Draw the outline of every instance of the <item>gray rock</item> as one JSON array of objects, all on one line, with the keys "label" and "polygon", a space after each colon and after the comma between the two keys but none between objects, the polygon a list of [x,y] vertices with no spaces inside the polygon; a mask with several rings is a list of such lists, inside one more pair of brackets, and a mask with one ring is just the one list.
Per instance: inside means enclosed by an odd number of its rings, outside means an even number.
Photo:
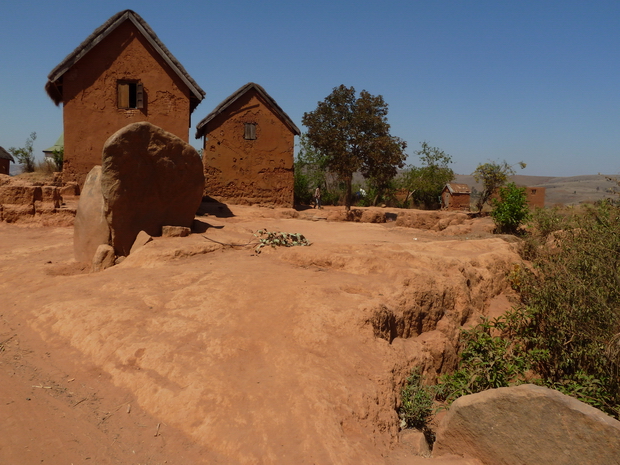
[{"label": "gray rock", "polygon": [[113,247],[107,244],[101,244],[97,249],[93,258],[92,263],[92,271],[95,272],[102,271],[114,265],[116,256],[115,255]]},{"label": "gray rock", "polygon": [[515,387],[496,389],[462,397],[453,403],[448,413],[442,420],[437,432],[437,438],[433,451],[433,458],[446,454],[456,454],[474,457],[488,465],[564,465],[573,464],[585,465],[620,464],[620,422],[592,407],[557,391],[533,385],[524,385]]},{"label": "gray rock", "polygon": [[109,244],[110,236],[110,230],[104,212],[104,200],[101,189],[101,181],[102,166],[95,166],[89,173],[87,177],[79,200],[74,223],[74,254],[76,261],[86,263],[91,263],[97,249],[102,244]]},{"label": "gray rock", "polygon": [[160,236],[164,225],[191,227],[196,212],[201,202],[204,185],[204,177],[201,160],[195,149],[181,139],[147,122],[132,123],[114,134],[106,141],[103,149],[101,186],[106,205],[106,217],[112,233],[112,243],[117,255],[128,255],[138,233],[142,230],[152,236]]}]

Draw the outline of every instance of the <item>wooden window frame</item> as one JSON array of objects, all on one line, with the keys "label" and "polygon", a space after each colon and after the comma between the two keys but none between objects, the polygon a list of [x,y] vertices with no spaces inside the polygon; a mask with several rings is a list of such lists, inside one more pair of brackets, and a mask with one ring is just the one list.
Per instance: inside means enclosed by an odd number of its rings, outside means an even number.
[{"label": "wooden window frame", "polygon": [[247,140],[256,140],[256,123],[244,123],[244,139]]},{"label": "wooden window frame", "polygon": [[140,81],[122,80],[117,81],[117,105],[119,109],[144,109],[144,90],[143,85]]}]

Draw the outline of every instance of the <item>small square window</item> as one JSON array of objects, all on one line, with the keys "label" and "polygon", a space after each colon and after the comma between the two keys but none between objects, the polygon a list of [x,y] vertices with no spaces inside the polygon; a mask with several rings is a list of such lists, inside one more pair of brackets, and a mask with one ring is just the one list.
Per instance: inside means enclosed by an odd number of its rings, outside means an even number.
[{"label": "small square window", "polygon": [[255,140],[256,138],[256,124],[254,123],[245,123],[244,139],[247,140]]},{"label": "small square window", "polygon": [[144,107],[144,95],[143,86],[141,82],[119,81],[117,86],[118,100],[118,108],[123,109],[140,109]]}]

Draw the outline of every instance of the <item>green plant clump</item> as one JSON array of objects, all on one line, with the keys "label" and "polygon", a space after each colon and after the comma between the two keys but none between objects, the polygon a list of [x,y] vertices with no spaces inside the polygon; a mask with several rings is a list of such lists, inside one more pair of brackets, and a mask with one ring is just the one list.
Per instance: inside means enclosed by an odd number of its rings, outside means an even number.
[{"label": "green plant clump", "polygon": [[259,254],[262,248],[266,246],[276,247],[277,246],[289,247],[296,246],[309,246],[312,244],[301,234],[297,233],[275,232],[271,232],[265,229],[263,230],[259,230],[253,235],[259,239],[259,243],[255,249],[255,253]]},{"label": "green plant clump", "polygon": [[491,320],[483,317],[481,323],[468,330],[462,330],[460,342],[463,347],[460,357],[459,366],[454,373],[442,376],[439,381],[436,398],[449,404],[461,396],[475,393],[490,389],[508,386],[512,384],[521,384],[525,379],[525,374],[531,362],[524,353],[520,344],[512,341],[510,337],[512,316],[510,314]]},{"label": "green plant clump", "polygon": [[490,214],[494,221],[498,232],[512,234],[516,233],[520,225],[526,221],[530,215],[525,188],[519,188],[512,182],[499,189],[499,199],[492,199],[493,209]]},{"label": "green plant clump", "polygon": [[411,428],[426,429],[434,413],[433,404],[434,393],[432,387],[422,385],[422,377],[418,369],[414,368],[408,378],[401,392],[401,406],[399,410],[399,416],[404,426]]}]

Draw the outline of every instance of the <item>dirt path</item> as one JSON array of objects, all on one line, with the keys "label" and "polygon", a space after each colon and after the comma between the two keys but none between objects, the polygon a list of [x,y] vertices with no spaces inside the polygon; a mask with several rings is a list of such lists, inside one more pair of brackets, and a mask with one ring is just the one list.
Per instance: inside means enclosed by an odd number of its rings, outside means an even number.
[{"label": "dirt path", "polygon": [[[0,383],[1,405],[0,462],[25,464],[108,463],[249,463],[406,463],[407,453],[398,443],[397,392],[411,366],[419,365],[432,377],[455,364],[454,338],[461,326],[504,300],[504,274],[517,259],[513,245],[484,233],[479,224],[462,225],[457,236],[384,224],[325,222],[329,211],[302,212],[301,218],[290,218],[292,212],[238,206],[231,217],[201,216],[205,231],[186,238],[157,238],[118,266],[90,275],[72,260],[72,229],[0,224]],[[253,240],[252,231],[262,228],[302,233],[313,243],[310,248],[266,249],[258,256],[252,247],[233,246]]]}]

